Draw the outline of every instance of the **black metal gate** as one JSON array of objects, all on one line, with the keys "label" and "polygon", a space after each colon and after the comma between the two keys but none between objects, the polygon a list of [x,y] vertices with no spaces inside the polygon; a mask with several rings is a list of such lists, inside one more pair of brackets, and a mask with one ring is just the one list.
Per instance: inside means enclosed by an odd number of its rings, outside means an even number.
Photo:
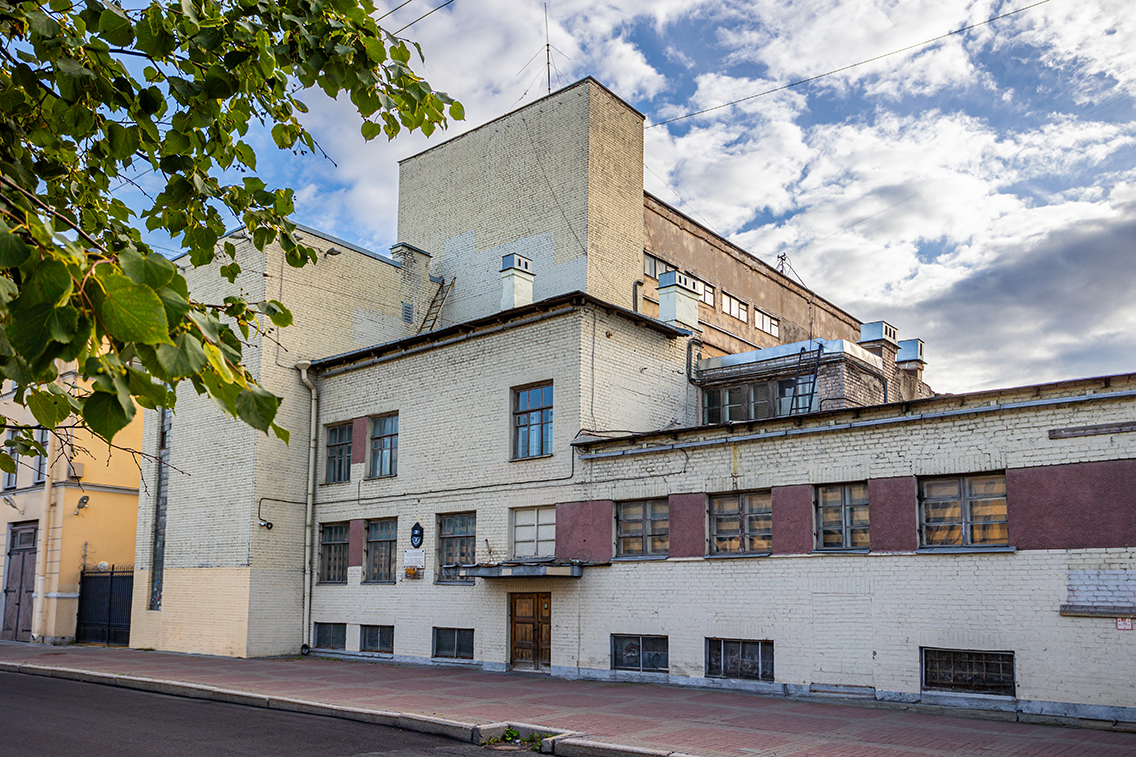
[{"label": "black metal gate", "polygon": [[78,618],[75,639],[76,643],[99,643],[111,645],[128,645],[130,625],[133,579],[133,568],[117,568],[112,566],[110,570],[83,570],[80,579]]}]

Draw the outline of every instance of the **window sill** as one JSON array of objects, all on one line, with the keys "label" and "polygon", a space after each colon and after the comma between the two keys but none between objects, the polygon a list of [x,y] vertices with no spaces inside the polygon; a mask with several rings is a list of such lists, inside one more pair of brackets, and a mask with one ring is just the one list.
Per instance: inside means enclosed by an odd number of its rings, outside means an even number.
[{"label": "window sill", "polygon": [[436,585],[468,586],[476,585],[474,580],[437,580],[433,582]]},{"label": "window sill", "polygon": [[650,554],[646,555],[617,555],[612,558],[612,562],[631,562],[654,561],[664,561],[668,559],[669,555],[665,554]]},{"label": "window sill", "polygon": [[472,658],[465,658],[443,657],[434,656],[430,658],[433,661],[449,664],[473,665],[480,664]]},{"label": "window sill", "polygon": [[394,585],[398,582],[393,579],[388,579],[386,580],[365,580],[361,581],[361,585]]},{"label": "window sill", "polygon": [[370,481],[388,479],[392,479],[397,477],[397,473],[393,473],[395,474],[391,474],[376,476],[368,476],[364,477],[363,481]]},{"label": "window sill", "polygon": [[318,483],[318,486],[321,487],[333,486],[347,484],[351,483],[350,479],[345,481],[325,482]]},{"label": "window sill", "polygon": [[348,583],[347,579],[342,581],[317,581],[316,584],[318,586],[346,586]]},{"label": "window sill", "polygon": [[1007,545],[992,545],[988,546],[968,545],[961,546],[937,546],[933,547],[925,546],[921,546],[916,550],[916,554],[948,554],[971,553],[1011,553],[1016,552],[1016,547]]},{"label": "window sill", "polygon": [[767,557],[772,555],[772,551],[766,551],[762,552],[732,553],[717,553],[705,555],[706,559],[729,559],[758,558]]},{"label": "window sill", "polygon": [[547,453],[547,454],[522,457],[515,457],[510,459],[510,462],[521,462],[530,460],[545,459],[553,457],[553,453]]},{"label": "window sill", "polygon": [[817,555],[830,554],[867,554],[870,552],[870,548],[829,548],[825,549],[814,549],[811,554]]}]

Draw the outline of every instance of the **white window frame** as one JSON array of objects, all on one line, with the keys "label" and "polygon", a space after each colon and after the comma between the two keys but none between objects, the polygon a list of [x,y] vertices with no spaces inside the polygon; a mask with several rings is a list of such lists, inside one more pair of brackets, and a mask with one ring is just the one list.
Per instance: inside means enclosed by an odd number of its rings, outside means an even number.
[{"label": "white window frame", "polygon": [[[526,508],[517,508],[510,511],[510,545],[512,557],[516,559],[547,559],[555,557],[555,524],[556,506],[539,506]],[[531,550],[519,548],[520,545],[531,545]]]},{"label": "white window frame", "polygon": [[723,291],[721,292],[722,312],[735,318],[749,325],[749,305],[745,302]]},{"label": "white window frame", "polygon": [[755,308],[755,328],[768,334],[776,338],[780,338],[780,319]]}]

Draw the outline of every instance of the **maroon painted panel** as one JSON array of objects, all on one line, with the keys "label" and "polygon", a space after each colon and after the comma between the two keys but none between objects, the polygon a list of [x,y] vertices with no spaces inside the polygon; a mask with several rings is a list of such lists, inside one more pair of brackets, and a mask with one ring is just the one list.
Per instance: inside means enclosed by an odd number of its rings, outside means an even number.
[{"label": "maroon painted panel", "polygon": [[918,547],[918,489],[916,477],[911,476],[903,477],[870,479],[868,483],[869,499],[870,547],[872,552],[912,552]]},{"label": "maroon painted panel", "polygon": [[1020,549],[1074,549],[1136,546],[1136,460],[1124,460],[1071,464],[1006,470],[1007,508],[1010,544]]},{"label": "maroon painted panel", "polygon": [[556,558],[563,560],[581,560],[591,562],[606,562],[611,560],[613,553],[613,534],[614,502],[607,500],[556,504]]},{"label": "maroon painted panel", "polygon": [[365,462],[368,443],[367,433],[368,419],[365,417],[353,419],[352,438],[352,464]]},{"label": "maroon painted panel", "polygon": [[684,557],[703,556],[706,552],[706,526],[707,496],[704,492],[692,494],[673,494],[669,496],[669,557]]},{"label": "maroon painted panel", "polygon": [[361,566],[363,563],[365,540],[365,521],[361,519],[356,519],[349,522],[348,567]]},{"label": "maroon painted panel", "polygon": [[809,485],[794,485],[796,486],[774,487],[771,493],[772,517],[772,534],[773,554],[801,554],[813,551],[814,540],[813,513],[813,487]]}]

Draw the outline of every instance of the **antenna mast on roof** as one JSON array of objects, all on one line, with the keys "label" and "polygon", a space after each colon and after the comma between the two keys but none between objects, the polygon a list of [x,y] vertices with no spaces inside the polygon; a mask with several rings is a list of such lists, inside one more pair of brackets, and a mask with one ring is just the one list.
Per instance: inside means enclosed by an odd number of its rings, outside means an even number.
[{"label": "antenna mast on roof", "polygon": [[548,18],[547,3],[544,3],[546,34],[546,61],[547,79],[548,93],[551,94],[551,49],[548,22]]}]

